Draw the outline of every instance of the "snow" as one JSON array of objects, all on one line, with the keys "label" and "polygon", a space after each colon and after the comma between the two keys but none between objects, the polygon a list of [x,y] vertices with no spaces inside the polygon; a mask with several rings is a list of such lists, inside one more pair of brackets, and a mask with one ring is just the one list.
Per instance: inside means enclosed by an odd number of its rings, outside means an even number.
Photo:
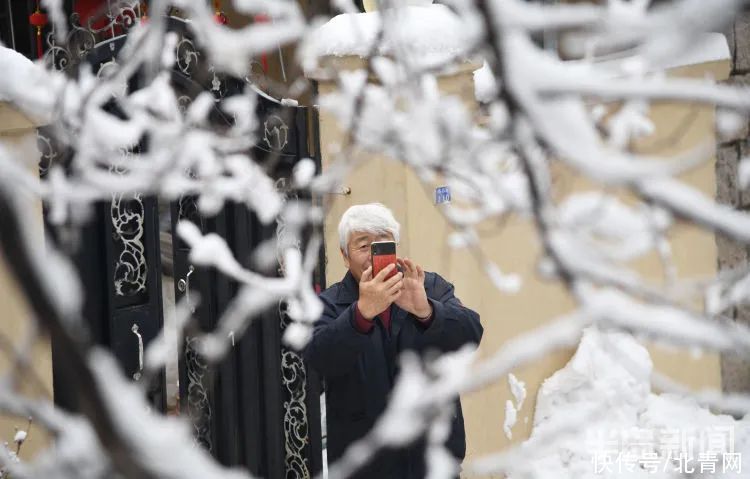
[{"label": "snow", "polygon": [[[642,59],[642,72],[658,72],[668,69],[731,59],[731,55],[726,37],[722,33],[710,32],[698,32],[692,40],[690,47],[682,49],[674,55],[660,55],[658,63],[656,58],[650,59],[646,57]],[[598,60],[596,66],[616,76],[621,76],[627,69],[628,62],[632,63],[633,56],[628,54],[628,57]],[[579,62],[575,60],[570,63]]]},{"label": "snow", "polygon": [[692,43],[691,48],[685,49],[678,55],[667,60],[662,66],[662,68],[673,68],[704,63],[731,59],[731,55],[726,37],[722,33],[710,32],[699,34],[698,38]]},{"label": "snow", "polygon": [[615,197],[597,191],[574,194],[563,200],[557,211],[560,224],[576,235],[576,243],[593,254],[604,255],[612,260],[627,261],[640,257],[653,249],[655,239],[653,229],[664,229],[672,223],[667,219],[659,218],[661,224],[653,225],[649,211],[643,204],[632,207],[625,204]]},{"label": "snow", "polygon": [[[67,319],[78,317],[80,309],[84,300],[84,289],[81,285],[77,271],[71,262],[60,252],[54,248],[43,249],[43,236],[40,232],[37,215],[24,215],[19,218],[20,222],[18,233],[30,251],[37,251],[44,250],[44,254],[32,254],[30,259],[35,270],[39,275],[41,285],[56,308]],[[37,205],[35,199],[24,190],[13,174],[15,168],[10,169],[4,168],[5,175],[0,175],[0,188],[13,194],[13,206],[22,209],[36,211]],[[33,134],[27,136],[12,148],[7,148],[8,144],[0,143],[0,164],[4,164],[3,159],[6,155],[12,159],[14,153],[20,156],[24,161],[31,162],[39,158],[39,154]],[[19,166],[12,160],[8,165]],[[81,327],[77,324],[70,326]],[[24,174],[20,173],[22,179]]]},{"label": "snow", "polygon": [[53,25],[56,36],[56,40],[60,43],[66,38],[68,25],[66,20],[67,18],[62,0],[41,0],[41,5],[49,14],[49,20]]},{"label": "snow", "polygon": [[260,313],[278,305],[279,298],[269,292],[245,285],[239,291],[234,299],[222,314],[216,327],[212,332],[204,335],[200,338],[196,346],[200,353],[204,355],[207,359],[217,361],[225,355],[232,345],[234,346],[235,338],[241,338],[252,321],[260,317]]},{"label": "snow", "polygon": [[249,473],[236,469],[225,468],[212,459],[209,453],[196,445],[189,422],[182,418],[164,416],[151,410],[137,384],[128,381],[121,373],[118,365],[110,354],[95,350],[90,357],[89,364],[96,377],[97,387],[101,390],[117,431],[126,439],[126,443],[134,449],[135,456],[157,477],[212,478],[221,477],[229,479],[252,478]]},{"label": "snow", "polygon": [[503,426],[503,430],[505,435],[509,440],[512,439],[512,427],[516,424],[517,418],[517,410],[511,400],[506,400],[505,407],[505,418]]},{"label": "snow", "polygon": [[508,382],[511,393],[515,400],[515,409],[520,411],[523,406],[527,393],[526,391],[525,382],[518,380],[514,374],[509,373],[508,378]]},{"label": "snow", "polygon": [[189,0],[175,0],[172,4],[186,12],[191,20],[191,29],[195,31],[198,38],[207,51],[216,70],[231,73],[240,77],[250,74],[250,63],[247,59],[277,49],[281,46],[298,39],[305,30],[306,25],[304,16],[300,7],[296,2],[284,1],[275,2],[269,1],[247,1],[235,2],[237,11],[249,16],[256,14],[263,14],[269,16],[269,22],[253,23],[242,28],[229,28],[216,22],[212,10],[206,3]]},{"label": "snow", "polygon": [[607,123],[606,127],[609,133],[608,144],[622,149],[627,147],[633,141],[650,136],[655,130],[655,126],[648,116],[649,110],[649,106],[646,102],[636,101],[630,101],[617,111]]},{"label": "snow", "polygon": [[[67,415],[61,410],[48,407],[39,407],[34,410],[35,420],[50,428],[54,432],[56,439],[54,446],[40,451],[32,463],[21,462],[7,469],[11,477],[15,477],[18,470],[18,477],[54,477],[58,479],[74,479],[100,477],[104,477],[111,472],[111,465],[107,458],[106,452],[98,441],[96,435],[89,422],[79,416]],[[5,448],[0,447],[0,452]]]},{"label": "snow", "polygon": [[[454,59],[467,59],[472,45],[477,39],[475,30],[467,25],[467,20],[460,17],[443,5],[431,5],[429,6],[408,6],[399,8],[393,12],[385,11],[351,14],[341,14],[333,18],[313,33],[310,39],[311,45],[307,55],[341,57],[350,55],[364,57],[372,53],[375,42],[382,27],[387,30],[383,40],[376,50],[376,54],[390,56],[404,54],[404,62],[414,67],[433,65],[439,65]],[[384,27],[382,17],[386,18]]]},{"label": "snow", "polygon": [[714,351],[732,352],[745,350],[750,344],[750,330],[742,324],[722,322],[717,318],[703,317],[692,312],[669,305],[652,304],[640,302],[618,290],[605,288],[598,290],[582,287],[580,291],[586,309],[593,319],[602,325],[630,331],[636,331],[643,336],[658,340],[664,344],[705,348]]},{"label": "snow", "polygon": [[[750,453],[750,420],[736,420],[730,416],[712,413],[689,398],[672,394],[657,394],[651,391],[651,377],[653,365],[647,350],[630,335],[623,333],[603,332],[590,328],[585,330],[577,351],[567,365],[547,379],[539,389],[532,433],[520,448],[527,460],[517,462],[510,477],[552,477],[564,479],[626,477],[648,477],[658,479],[673,477],[672,468],[678,467],[678,452],[693,454],[693,468],[707,448],[716,448],[718,455],[717,474],[722,466],[721,453],[735,451],[745,455]],[[659,463],[659,469],[652,472],[650,460]],[[697,476],[702,478],[731,476],[705,474]],[[550,447],[549,438],[556,435],[558,440]]]},{"label": "snow", "polygon": [[310,183],[315,175],[316,170],[316,166],[313,160],[309,158],[303,158],[293,167],[293,174],[294,184],[298,187],[303,188],[309,186]]},{"label": "snow", "polygon": [[15,433],[13,441],[14,442],[18,444],[22,443],[26,440],[27,436],[27,432],[24,430],[19,430]]},{"label": "snow", "polygon": [[738,176],[737,174],[739,188],[744,189],[748,188],[750,185],[750,158],[745,157],[740,160],[738,167]]},{"label": "snow", "polygon": [[400,376],[392,392],[392,397],[389,401],[388,409],[374,426],[373,432],[383,443],[397,445],[405,445],[417,438],[426,425],[422,416],[414,414],[416,404],[418,404],[423,395],[428,383],[426,377],[418,364],[419,360],[416,355],[407,353],[401,356],[401,371]]},{"label": "snow", "polygon": [[741,114],[733,110],[717,109],[715,116],[715,122],[717,134],[721,141],[733,141],[734,138],[744,136],[741,130],[748,125],[748,119],[747,115]]},{"label": "snow", "polygon": [[31,119],[41,124],[49,122],[54,104],[58,100],[56,88],[64,83],[63,79],[53,73],[47,71],[39,65],[33,63],[21,54],[11,49],[0,46],[0,72],[4,72],[0,77],[0,101],[10,103]]},{"label": "snow", "polygon": [[520,289],[522,285],[522,280],[520,276],[516,274],[504,274],[495,263],[488,262],[484,264],[485,272],[498,290],[507,294],[516,294]]},{"label": "snow", "polygon": [[750,214],[742,210],[736,210],[726,205],[718,204],[696,189],[680,181],[669,178],[643,180],[639,186],[641,194],[645,197],[685,218],[689,219],[700,225],[704,225],[710,228],[746,242],[750,242]]},{"label": "snow", "polygon": [[508,77],[507,86],[516,98],[523,103],[534,129],[565,161],[595,180],[607,184],[617,184],[649,176],[670,174],[671,162],[653,161],[633,156],[616,148],[604,145],[597,130],[590,120],[588,110],[582,98],[570,96],[550,98],[542,97],[538,90],[555,80],[555,85],[569,81],[577,85],[581,79],[592,77],[604,81],[594,71],[583,66],[563,65],[548,53],[540,52],[526,36],[519,34],[509,34],[507,39],[508,69],[514,73]]},{"label": "snow", "polygon": [[476,100],[482,103],[489,103],[495,98],[498,92],[498,85],[490,67],[485,59],[481,68],[477,69],[473,73],[475,96]]},{"label": "snow", "polygon": [[[331,470],[343,474],[379,447],[402,444],[428,431],[431,478],[451,476],[456,465],[438,442],[446,436],[454,396],[507,378],[513,398],[505,402],[504,433],[510,438],[526,398],[525,384],[508,372],[578,341],[583,323],[632,332],[695,350],[735,351],[750,346],[749,330],[663,301],[653,305],[644,300],[650,284],[615,263],[640,257],[656,247],[664,258],[670,254],[665,237],[673,216],[750,242],[750,215],[715,205],[711,199],[671,177],[704,160],[705,150],[690,157],[645,158],[631,153],[628,144],[654,130],[647,117],[650,99],[695,100],[739,111],[719,110],[717,125],[723,135],[738,132],[750,107],[747,90],[701,81],[642,75],[665,59],[680,65],[728,58],[725,40],[715,35],[707,42],[687,25],[703,13],[707,29],[729,14],[729,0],[675,2],[680,12],[693,11],[694,16],[674,15],[675,27],[653,16],[645,0],[610,0],[606,6],[531,5],[519,0],[489,2],[502,31],[503,86],[514,101],[510,108],[496,97],[498,82],[486,64],[474,74],[477,99],[490,103],[488,130],[477,132],[473,115],[457,98],[440,98],[434,70],[488,49],[474,2],[450,1],[451,6],[405,6],[389,11],[354,15],[352,1],[338,0],[334,5],[345,12],[324,24],[307,24],[297,1],[239,0],[234,4],[243,14],[267,13],[272,21],[235,30],[217,24],[207,3],[175,0],[173,5],[184,10],[216,73],[246,74],[251,58],[309,34],[300,51],[302,60],[375,54],[370,65],[380,84],[370,84],[365,70],[339,75],[339,92],[319,100],[348,128],[356,124],[351,144],[338,150],[352,166],[361,160],[353,151],[358,147],[399,158],[427,185],[438,177],[456,194],[456,201],[442,210],[456,232],[450,239],[452,247],[475,248],[483,257],[476,225],[520,214],[547,224],[537,238],[569,273],[579,309],[532,332],[508,340],[473,369],[461,354],[426,362],[407,356],[391,403],[372,433]],[[221,236],[203,233],[195,224],[180,223],[177,233],[192,247],[190,259],[197,266],[212,267],[241,285],[213,331],[201,337],[199,345],[206,358],[214,361],[226,353],[260,311],[285,301],[291,323],[284,333],[284,343],[301,348],[322,308],[309,283],[322,241],[314,234],[304,254],[297,248],[309,227],[323,223],[323,210],[285,199],[263,167],[243,152],[254,142],[256,94],[252,89],[222,105],[236,120],[227,132],[213,131],[206,120],[215,103],[209,93],[195,98],[185,115],[165,73],[156,73],[151,82],[136,92],[119,90],[120,81],[103,82],[84,67],[76,80],[46,71],[5,48],[0,52],[0,100],[9,102],[26,114],[46,118],[55,109],[63,135],[77,151],[68,170],[53,166],[43,183],[17,166],[32,156],[0,153],[0,187],[34,193],[48,201],[53,224],[74,220],[69,212],[84,212],[92,199],[110,199],[112,192],[139,191],[175,198],[185,194],[198,196],[201,213],[217,212],[227,199],[243,202],[266,224],[283,224],[287,238],[269,240],[260,252],[281,263],[283,277],[267,277],[237,260]],[[660,384],[646,351],[626,333],[587,331],[573,360],[540,389],[533,433],[514,472],[520,478],[526,466],[549,477],[588,477],[593,470],[592,458],[604,434],[636,431],[639,435],[687,425],[706,428],[732,426],[739,450],[747,451],[746,423],[712,413],[685,397],[651,392],[651,384]],[[133,459],[168,477],[245,477],[219,468],[204,451],[193,449],[188,424],[149,412],[141,385],[128,383],[108,354],[95,350],[90,363],[118,431],[135,452]],[[111,470],[108,460],[88,422],[77,416],[59,420],[58,441],[36,465],[42,476],[102,477]],[[636,58],[623,58],[611,64],[563,61],[529,41],[532,30],[562,27],[596,35],[604,46],[645,45]],[[59,311],[77,317],[85,295],[72,266],[52,250],[36,258],[35,268]],[[634,206],[602,193],[573,195],[560,203],[549,166],[558,158],[603,186],[624,186],[642,200]],[[142,25],[131,34],[134,61],[121,56],[125,70],[141,70],[141,60],[170,67],[175,36],[163,43],[160,31]],[[112,179],[97,163],[111,160],[110,150],[132,146],[148,131],[150,148],[132,160],[129,178]],[[321,180],[309,158],[295,166],[292,186],[340,185],[348,166],[334,163]],[[484,259],[482,267],[501,292],[514,293],[521,287],[521,278]],[[710,308],[743,302],[750,287],[750,279],[738,279],[731,288],[716,291]],[[149,370],[158,369],[168,355],[164,335],[146,352]],[[517,157],[521,153],[541,186],[532,199],[540,201],[543,212],[533,210],[527,175]],[[128,120],[114,118],[101,108],[118,89]],[[615,100],[624,106],[610,117],[606,107],[592,107],[590,95]],[[185,300],[177,309],[178,332],[189,317]],[[48,0],[55,21],[62,21],[60,0]],[[742,186],[750,181],[746,160],[739,167]],[[692,44],[687,56],[668,53]],[[658,443],[646,452],[665,455]],[[280,105],[295,106],[295,100],[283,99]],[[635,446],[629,436],[621,450]],[[562,443],[549,440],[562,431]],[[158,11],[148,24],[159,25]]]},{"label": "snow", "polygon": [[297,351],[302,351],[312,336],[312,328],[309,324],[305,324],[298,322],[294,322],[289,324],[283,334],[283,342],[291,348]]}]

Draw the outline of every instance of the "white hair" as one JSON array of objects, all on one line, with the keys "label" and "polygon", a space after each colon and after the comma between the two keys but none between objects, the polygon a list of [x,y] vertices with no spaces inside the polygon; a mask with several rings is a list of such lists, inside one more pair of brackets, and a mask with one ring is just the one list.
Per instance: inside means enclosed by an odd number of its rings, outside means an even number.
[{"label": "white hair", "polygon": [[365,232],[378,235],[387,234],[391,234],[398,244],[399,238],[400,225],[395,219],[390,209],[380,203],[370,203],[368,204],[354,205],[347,209],[341,218],[338,228],[339,238],[341,250],[348,256],[348,243],[352,233],[357,232]]}]

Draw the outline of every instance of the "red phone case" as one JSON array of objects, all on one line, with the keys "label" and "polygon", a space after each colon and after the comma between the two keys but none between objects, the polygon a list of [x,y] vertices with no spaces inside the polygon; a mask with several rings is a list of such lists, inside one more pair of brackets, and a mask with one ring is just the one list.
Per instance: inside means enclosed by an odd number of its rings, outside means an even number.
[{"label": "red phone case", "polygon": [[[383,269],[389,264],[395,264],[397,256],[394,254],[388,254],[386,255],[375,255],[372,257],[373,269],[373,277],[375,276]],[[399,271],[395,268],[388,274],[387,278],[389,278],[396,274]]]}]

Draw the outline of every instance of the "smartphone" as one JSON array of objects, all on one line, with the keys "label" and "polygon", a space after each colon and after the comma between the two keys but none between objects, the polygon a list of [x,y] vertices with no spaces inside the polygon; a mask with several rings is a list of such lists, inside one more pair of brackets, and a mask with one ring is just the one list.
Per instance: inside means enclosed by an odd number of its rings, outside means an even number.
[{"label": "smartphone", "polygon": [[[373,277],[390,264],[397,264],[396,245],[394,241],[378,241],[371,243],[371,253],[373,269]],[[391,277],[397,273],[399,269],[395,268],[389,274],[387,278]]]}]

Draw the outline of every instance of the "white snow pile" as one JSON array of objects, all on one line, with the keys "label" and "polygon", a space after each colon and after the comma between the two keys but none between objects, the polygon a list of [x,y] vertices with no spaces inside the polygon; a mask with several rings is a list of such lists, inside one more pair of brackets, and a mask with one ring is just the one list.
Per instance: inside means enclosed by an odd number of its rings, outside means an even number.
[{"label": "white snow pile", "polygon": [[691,48],[685,50],[679,55],[668,59],[665,63],[664,68],[671,68],[717,61],[728,60],[732,58],[726,36],[724,34],[715,32],[698,33],[699,39],[691,44]]},{"label": "white snow pile", "polygon": [[15,434],[13,441],[14,443],[19,444],[24,443],[27,437],[27,431],[23,430],[17,430]]},{"label": "white snow pile", "polygon": [[585,330],[577,352],[568,364],[545,381],[539,390],[533,430],[530,437],[521,447],[524,461],[512,470],[511,476],[516,479],[526,477],[554,477],[558,479],[606,478],[617,477],[661,479],[676,477],[713,478],[746,477],[741,459],[750,457],[750,419],[736,420],[732,416],[714,414],[690,398],[669,394],[651,393],[650,378],[653,366],[647,350],[628,334]]},{"label": "white snow pile", "polygon": [[33,63],[21,54],[11,49],[0,46],[0,96],[0,102],[6,102],[11,104],[31,119],[41,123],[48,122],[54,105],[58,98],[58,90],[65,83],[62,78],[46,70],[40,65]]},{"label": "white snow pile", "polygon": [[443,64],[450,61],[467,59],[470,48],[480,39],[476,37],[480,30],[468,19],[460,17],[443,5],[430,5],[428,6],[407,6],[392,10],[340,14],[323,25],[312,34],[307,52],[317,57],[330,56],[354,56],[365,57],[371,54],[379,31],[383,28],[385,33],[381,44],[375,53],[381,55],[390,56],[401,55],[405,64],[423,67]]},{"label": "white snow pile", "polygon": [[508,381],[510,390],[515,400],[515,404],[514,406],[516,410],[520,410],[522,407],[526,398],[527,393],[526,389],[525,382],[519,380],[512,373],[508,375]]},{"label": "white snow pile", "polygon": [[515,404],[510,400],[506,400],[505,411],[505,419],[503,427],[505,435],[508,439],[512,439],[512,429],[516,423],[518,418],[518,413],[523,405],[526,395],[525,383],[517,379],[512,373],[508,375],[508,382],[510,390],[515,400]]},{"label": "white snow pile", "polygon": [[473,72],[475,99],[481,103],[489,103],[494,100],[498,92],[498,85],[490,66],[485,59],[482,66]]}]

